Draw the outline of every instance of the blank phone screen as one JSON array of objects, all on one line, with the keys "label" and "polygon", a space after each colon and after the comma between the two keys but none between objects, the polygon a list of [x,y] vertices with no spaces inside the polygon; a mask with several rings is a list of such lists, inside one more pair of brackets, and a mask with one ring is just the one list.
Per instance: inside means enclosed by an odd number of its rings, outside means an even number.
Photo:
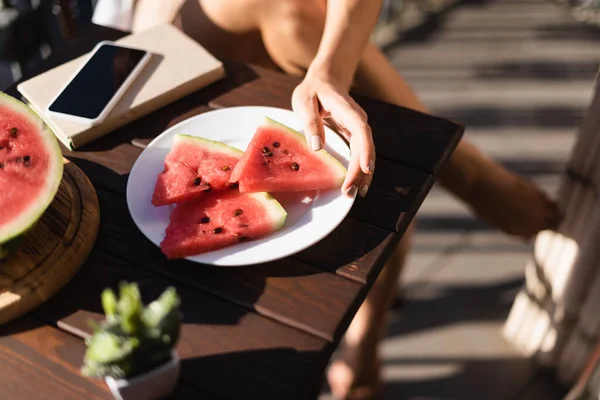
[{"label": "blank phone screen", "polygon": [[99,48],[53,103],[49,107],[50,111],[91,119],[97,118],[145,55],[146,51],[125,48],[109,44],[105,44]]}]

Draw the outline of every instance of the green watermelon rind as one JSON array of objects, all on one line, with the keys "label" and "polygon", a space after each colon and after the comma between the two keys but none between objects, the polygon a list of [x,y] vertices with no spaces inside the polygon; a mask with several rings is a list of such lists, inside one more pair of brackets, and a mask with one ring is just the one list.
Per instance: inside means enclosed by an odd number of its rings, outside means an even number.
[{"label": "green watermelon rind", "polygon": [[18,245],[22,241],[24,237],[35,225],[47,209],[57,193],[63,174],[63,169],[62,154],[57,140],[54,133],[44,121],[37,113],[24,103],[0,91],[0,106],[6,106],[14,112],[18,112],[26,118],[38,126],[39,134],[43,139],[45,144],[45,148],[50,157],[50,165],[54,170],[49,172],[50,179],[47,182],[45,190],[38,197],[38,201],[30,206],[30,211],[20,218],[10,224],[0,228],[0,259],[4,258],[10,254]]},{"label": "green watermelon rind", "polygon": [[253,198],[264,207],[269,217],[269,220],[272,221],[272,230],[276,231],[280,229],[284,226],[287,219],[287,213],[281,205],[273,196],[266,192],[256,192],[254,193],[248,193],[248,197],[249,196]]},{"label": "green watermelon rind", "polygon": [[[325,149],[321,149],[314,152],[320,158],[329,166],[331,171],[336,177],[336,183],[341,185],[343,182],[347,173],[347,169],[342,165],[340,161],[330,154]],[[297,141],[300,146],[308,146],[307,144],[305,135],[283,124],[268,117],[264,117],[265,120],[264,125],[279,129],[290,134],[289,137]]]},{"label": "green watermelon rind", "polygon": [[201,137],[184,134],[176,134],[174,138],[174,144],[179,143],[188,144],[196,146],[200,146],[207,150],[225,155],[229,155],[233,157],[239,158],[245,153],[241,150],[221,142],[215,141]]}]

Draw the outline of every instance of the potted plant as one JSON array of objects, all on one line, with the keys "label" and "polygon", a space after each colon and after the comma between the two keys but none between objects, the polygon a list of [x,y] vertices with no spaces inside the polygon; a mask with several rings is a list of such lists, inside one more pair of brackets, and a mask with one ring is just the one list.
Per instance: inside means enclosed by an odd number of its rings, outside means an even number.
[{"label": "potted plant", "polygon": [[143,305],[139,289],[136,283],[121,283],[119,289],[119,299],[111,289],[105,289],[102,294],[102,304],[106,319],[99,324],[95,324],[93,334],[86,342],[87,347],[82,368],[82,375],[89,377],[104,378],[114,397],[120,400],[152,400],[161,398],[172,392],[178,379],[180,364],[178,355],[174,349],[179,337],[182,318],[179,308],[180,300],[175,288],[168,288],[157,299],[146,306]]}]

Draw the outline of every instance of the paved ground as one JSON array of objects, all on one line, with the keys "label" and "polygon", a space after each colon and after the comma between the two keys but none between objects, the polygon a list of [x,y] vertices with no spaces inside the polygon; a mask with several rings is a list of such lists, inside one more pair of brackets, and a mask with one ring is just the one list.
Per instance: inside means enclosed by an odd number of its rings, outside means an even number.
[{"label": "paved ground", "polygon": [[[561,169],[576,135],[576,127],[582,118],[591,95],[592,82],[600,64],[600,35],[578,25],[556,7],[540,0],[500,0],[479,4],[457,4],[439,17],[426,23],[385,48],[387,55],[436,114],[467,124],[466,136],[487,153],[510,168],[534,180],[551,193],[555,190]],[[391,313],[388,335],[383,345],[386,385],[384,399],[490,399],[557,400],[563,397],[563,390],[554,380],[551,372],[537,370],[533,363],[519,356],[501,337],[501,328],[523,278],[523,269],[532,247],[493,231],[470,215],[467,208],[436,186],[418,214],[418,231],[405,278],[408,303],[404,310]]]}]

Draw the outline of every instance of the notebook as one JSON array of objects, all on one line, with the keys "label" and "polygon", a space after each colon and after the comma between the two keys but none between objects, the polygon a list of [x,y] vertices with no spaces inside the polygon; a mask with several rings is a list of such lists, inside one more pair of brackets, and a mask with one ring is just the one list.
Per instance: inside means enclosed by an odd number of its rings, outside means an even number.
[{"label": "notebook", "polygon": [[87,58],[88,54],[82,56],[21,83],[17,87],[24,99],[46,122],[53,130],[58,139],[68,148],[73,150],[98,138],[120,127],[204,87],[224,77],[225,73],[222,63],[201,46],[172,24],[164,24],[147,30],[124,37],[116,42],[146,50],[152,53],[151,59],[120,100],[102,122],[93,126],[81,124],[46,114],[45,110],[56,95],[71,78],[76,71]]}]

